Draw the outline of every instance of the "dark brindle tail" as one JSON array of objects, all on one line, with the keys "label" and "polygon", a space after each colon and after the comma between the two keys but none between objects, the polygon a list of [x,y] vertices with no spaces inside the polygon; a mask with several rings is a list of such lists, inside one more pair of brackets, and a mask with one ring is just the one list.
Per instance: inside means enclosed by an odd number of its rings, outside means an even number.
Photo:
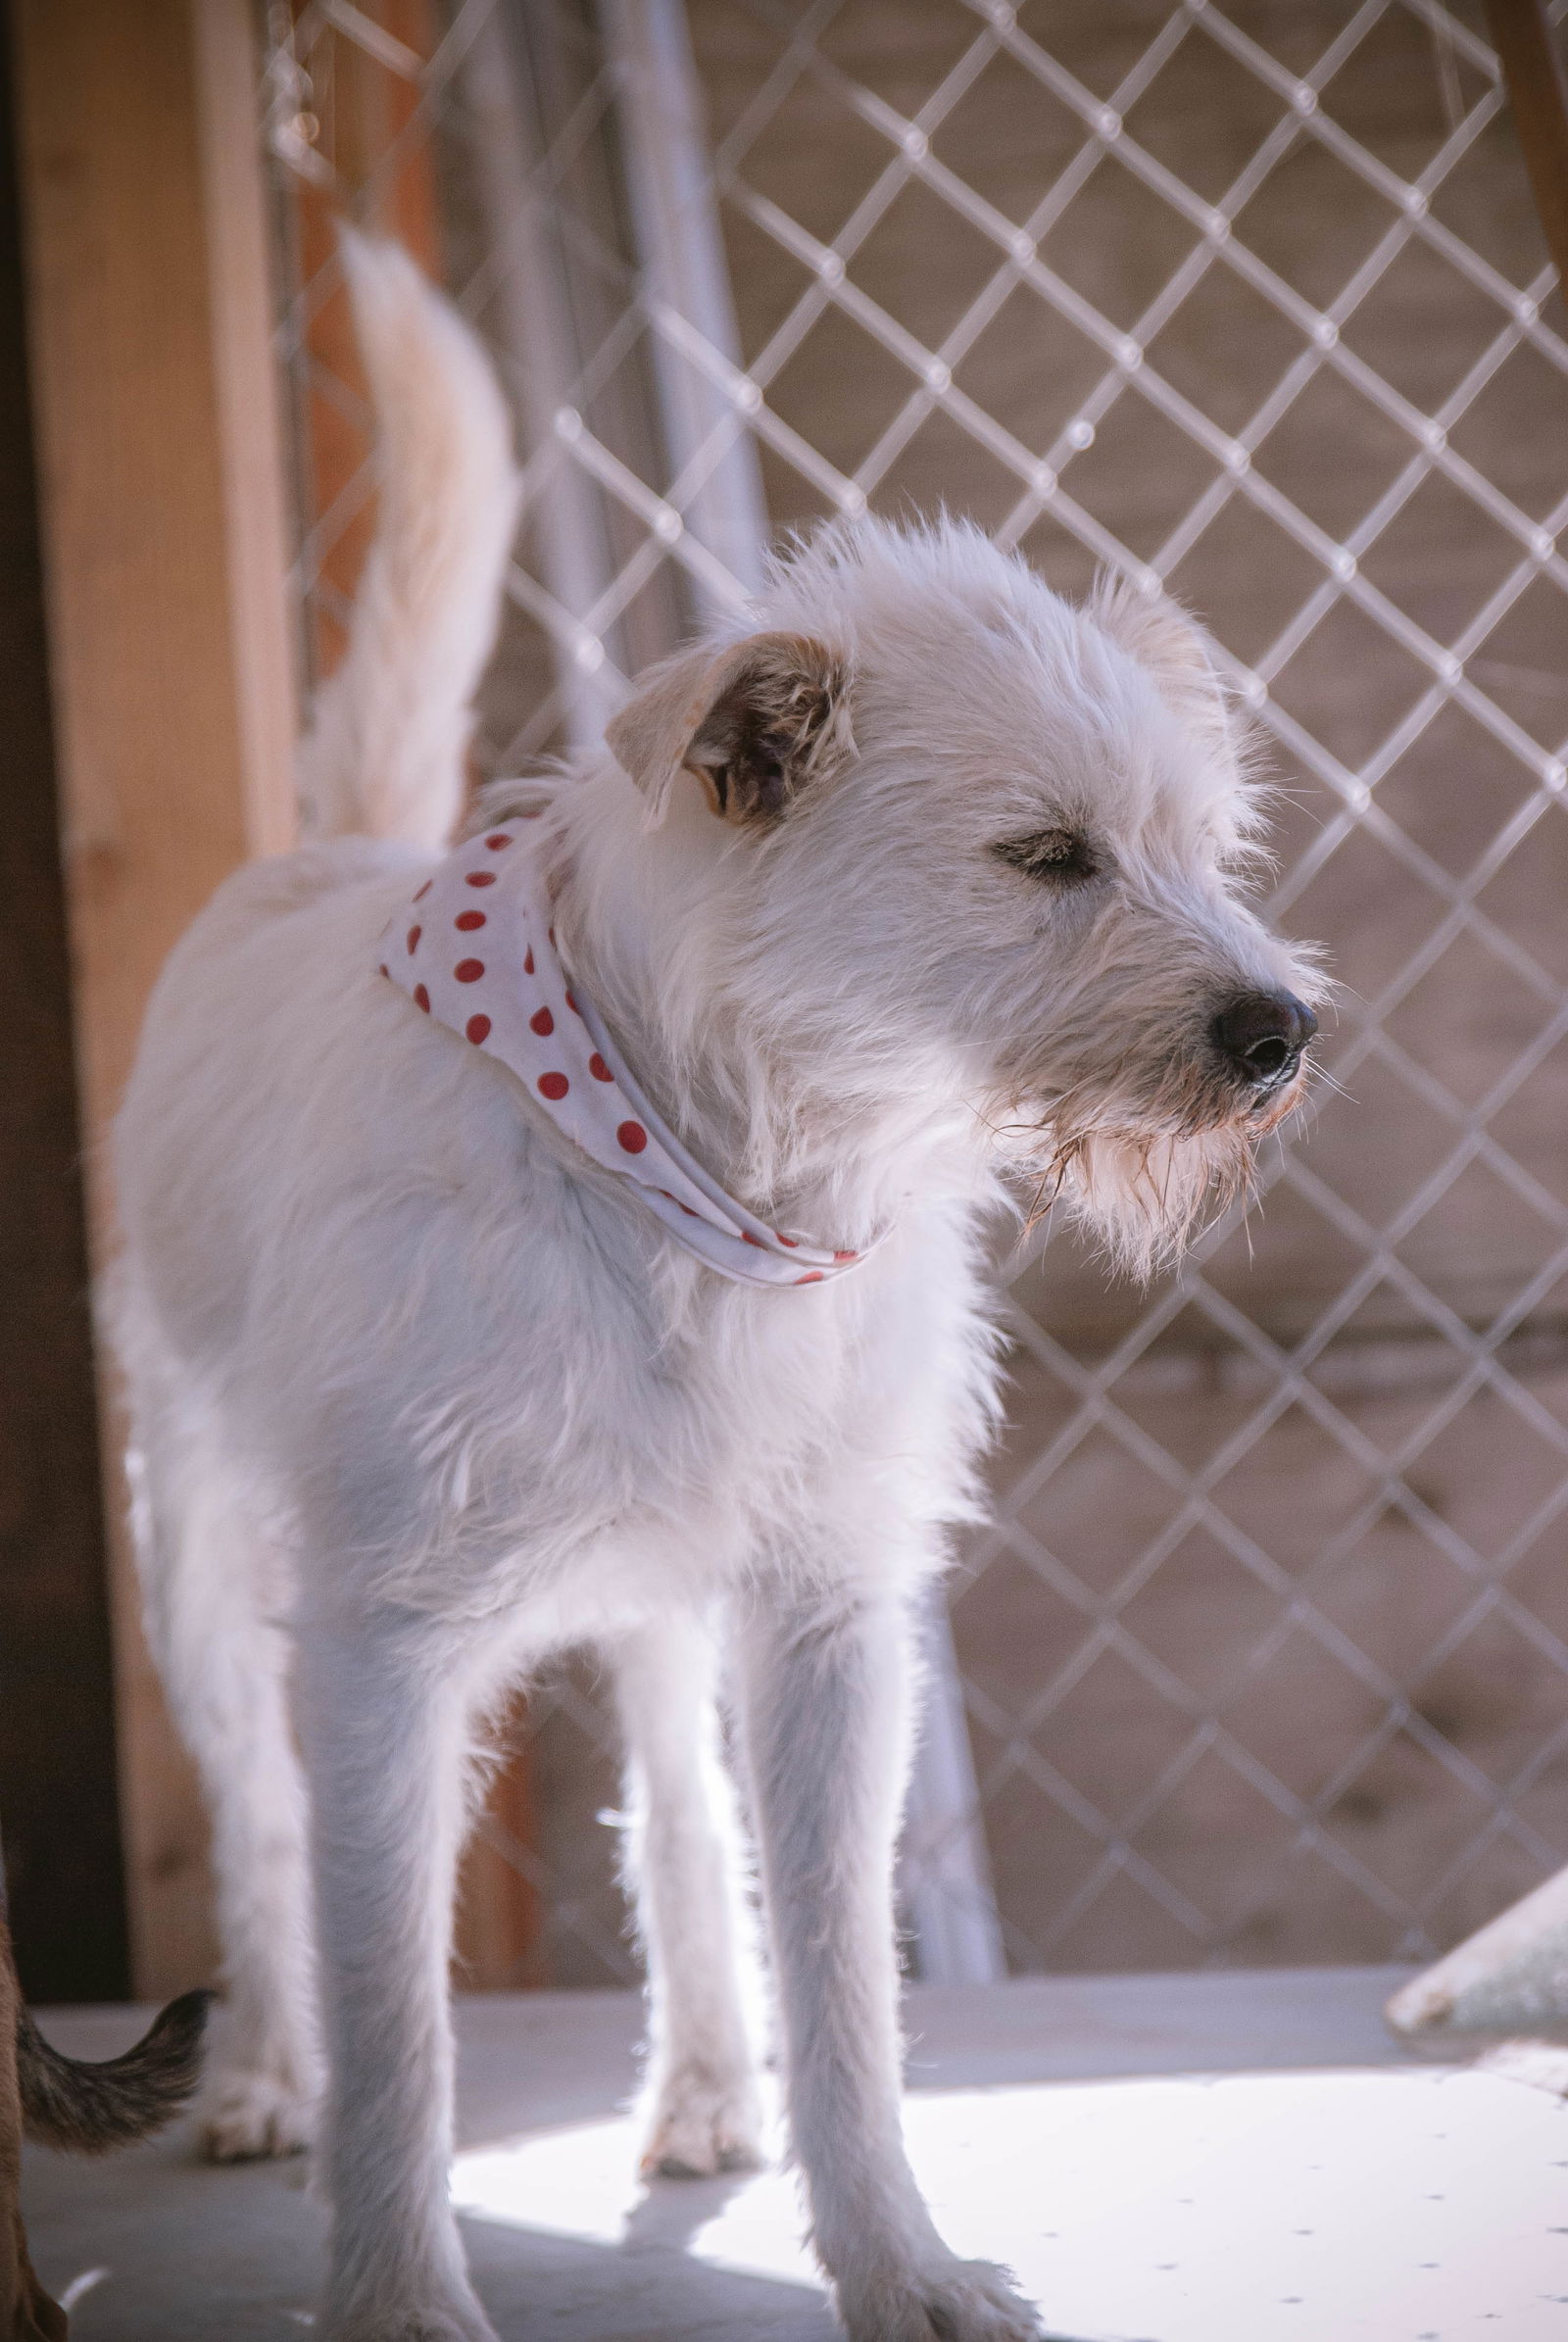
[{"label": "dark brindle tail", "polygon": [[141,2040],[122,2056],[101,2064],[69,2059],[46,2042],[19,1998],[16,2036],[18,2073],[24,2126],[29,2136],[50,2146],[74,2153],[103,2153],[150,2134],[170,2122],[189,2101],[200,2075],[202,2039],[212,1995],[192,1990],[167,2007]]}]

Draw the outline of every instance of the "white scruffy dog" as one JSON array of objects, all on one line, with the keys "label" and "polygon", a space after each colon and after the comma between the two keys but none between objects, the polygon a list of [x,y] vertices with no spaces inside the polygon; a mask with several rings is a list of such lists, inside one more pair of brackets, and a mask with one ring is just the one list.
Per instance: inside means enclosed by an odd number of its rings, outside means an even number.
[{"label": "white scruffy dog", "polygon": [[469,697],[490,643],[515,503],[507,422],[478,346],[395,250],[351,246],[349,273],[386,446],[381,516],[343,668],[321,694],[303,759],[316,844],[234,876],[172,955],[152,1004],[117,1145],[126,1250],[114,1318],[133,1406],[141,1540],[154,1645],[211,1798],[232,2025],[207,2117],[217,2156],[286,2152],[308,2134],[325,2041],[321,2154],[334,2236],[322,2330],[336,2342],[478,2342],[492,2331],[469,2285],[450,2204],[449,1906],[484,1719],[545,1651],[593,1644],[619,1687],[652,2007],[650,2167],[703,2173],[755,2159],[759,2117],[711,1699],[721,1645],[759,1857],[792,2131],[816,2247],[856,2342],[1002,2342],[1039,2329],[1000,2270],[956,2259],[933,2228],[903,2152],[891,1872],[911,1732],[910,1606],[974,1497],[998,1379],[980,1239],[1010,1164],[1137,1266],[1173,1247],[1298,1094],[1316,986],[1238,895],[1256,806],[1202,637],[1176,611],[1112,590],[1074,610],[969,528],[833,527],[784,560],[753,612],[647,677],[598,752],[564,774],[490,794],[479,828],[530,811],[564,962],[656,1110],[715,1185],[761,1223],[869,1257],[805,1292],[745,1283],[695,1259],[634,1186],[575,1148],[520,1080],[377,972],[381,932],[434,868],[458,817]]}]

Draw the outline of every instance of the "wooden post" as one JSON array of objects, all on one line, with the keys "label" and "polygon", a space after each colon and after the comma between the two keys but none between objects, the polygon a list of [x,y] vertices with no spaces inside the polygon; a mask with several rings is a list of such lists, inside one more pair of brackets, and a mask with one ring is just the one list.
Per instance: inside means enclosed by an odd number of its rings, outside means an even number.
[{"label": "wooden post", "polygon": [[1487,19],[1499,59],[1524,156],[1527,171],[1548,249],[1564,294],[1568,297],[1568,75],[1543,0],[1487,0]]},{"label": "wooden post", "polygon": [[[8,1006],[0,1025],[0,1818],[24,1986],[31,1999],[108,1999],[124,1995],[127,1964],[112,1714],[112,1674],[79,1141],[31,419],[24,353],[24,305],[7,49],[0,56],[0,672],[5,676],[5,819],[0,825],[0,988]],[[0,2008],[0,2062],[9,2055],[9,2016]],[[9,2298],[0,2279],[0,2326]]]},{"label": "wooden post", "polygon": [[[284,588],[285,539],[251,17],[242,0],[15,0],[15,71],[56,726],[60,753],[76,1043],[94,1263],[113,1257],[115,1221],[101,1143],[124,1083],[146,996],[168,951],[223,876],[249,854],[286,848],[294,833],[291,746],[296,710]],[[122,1817],[135,1988],[152,1995],[191,1982],[212,1965],[204,1825],[188,1765],[173,1738],[141,1639],[125,1542],[113,1396],[103,1393]]]}]

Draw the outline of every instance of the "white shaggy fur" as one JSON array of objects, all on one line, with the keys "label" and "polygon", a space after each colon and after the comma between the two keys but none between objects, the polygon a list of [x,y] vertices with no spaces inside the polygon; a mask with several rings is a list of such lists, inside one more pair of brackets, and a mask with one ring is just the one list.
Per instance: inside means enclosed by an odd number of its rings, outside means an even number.
[{"label": "white shaggy fur", "polygon": [[510,416],[484,351],[450,308],[432,302],[409,256],[344,228],[340,246],[367,380],[382,428],[380,465],[381,525],[364,569],[347,655],[316,700],[297,770],[307,827],[321,838],[363,830],[437,849],[451,836],[462,806],[472,694],[493,641],[499,610],[498,584],[514,532],[517,505]]},{"label": "white shaggy fur", "polygon": [[[754,2056],[737,1971],[739,1909],[712,1731],[715,1639],[723,1644],[758,1847],[792,2125],[816,2245],[856,2342],[1012,2342],[1039,2329],[1001,2272],[954,2258],[920,2202],[901,2145],[891,1867],[912,1725],[909,1604],[975,1502],[974,1465],[994,1423],[996,1371],[979,1239],[1010,1162],[1142,1262],[1175,1241],[1299,1084],[1250,1090],[1214,1048],[1212,1019],[1234,996],[1309,982],[1240,902],[1229,874],[1253,819],[1225,706],[1191,626],[1112,594],[1075,611],[970,529],[830,529],[780,565],[752,621],[663,668],[577,769],[490,795],[542,805],[563,949],[661,1109],[696,1154],[758,1211],[848,1246],[893,1232],[853,1277],[803,1293],[734,1286],[695,1263],[616,1181],[577,1159],[506,1070],[424,1017],[376,973],[375,940],[447,823],[468,690],[490,636],[512,490],[493,392],[466,333],[394,253],[359,248],[352,277],[395,474],[349,659],[319,707],[307,755],[318,822],[368,831],[238,873],[173,953],[155,996],[118,1138],[126,1249],[116,1313],[136,1426],[141,1544],[154,1644],[212,1800],[234,2037],[209,2111],[215,2154],[275,2153],[307,2135],[325,2043],[321,2154],[334,2238],[322,2331],[335,2342],[477,2342],[492,2332],[468,2284],[444,2184],[450,2144],[449,1912],[477,1728],[543,1652],[590,1641],[612,1665],[628,1743],[632,1844],[652,1983],[651,2162],[704,2172],[757,2154]],[[1079,840],[1092,867],[1026,873],[994,850],[1042,833]]]}]

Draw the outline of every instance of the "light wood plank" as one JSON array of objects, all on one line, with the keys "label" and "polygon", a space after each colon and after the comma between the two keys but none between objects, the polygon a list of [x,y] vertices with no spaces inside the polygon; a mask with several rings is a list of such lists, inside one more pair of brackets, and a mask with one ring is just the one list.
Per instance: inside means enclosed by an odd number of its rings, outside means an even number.
[{"label": "light wood plank", "polygon": [[[101,1142],[125,1081],[146,996],[168,951],[221,878],[251,854],[286,846],[293,831],[291,654],[283,579],[284,528],[249,10],[234,0],[20,0],[15,13],[19,113],[53,669],[62,768],[77,1043],[95,1263],[111,1258],[115,1226]],[[135,1980],[155,1996],[207,1971],[212,1959],[203,1822],[189,1767],[172,1736],[141,1639],[124,1537],[122,1490],[115,1462],[108,1465],[122,1806]],[[113,1398],[106,1392],[106,1448],[114,1455]]]}]

